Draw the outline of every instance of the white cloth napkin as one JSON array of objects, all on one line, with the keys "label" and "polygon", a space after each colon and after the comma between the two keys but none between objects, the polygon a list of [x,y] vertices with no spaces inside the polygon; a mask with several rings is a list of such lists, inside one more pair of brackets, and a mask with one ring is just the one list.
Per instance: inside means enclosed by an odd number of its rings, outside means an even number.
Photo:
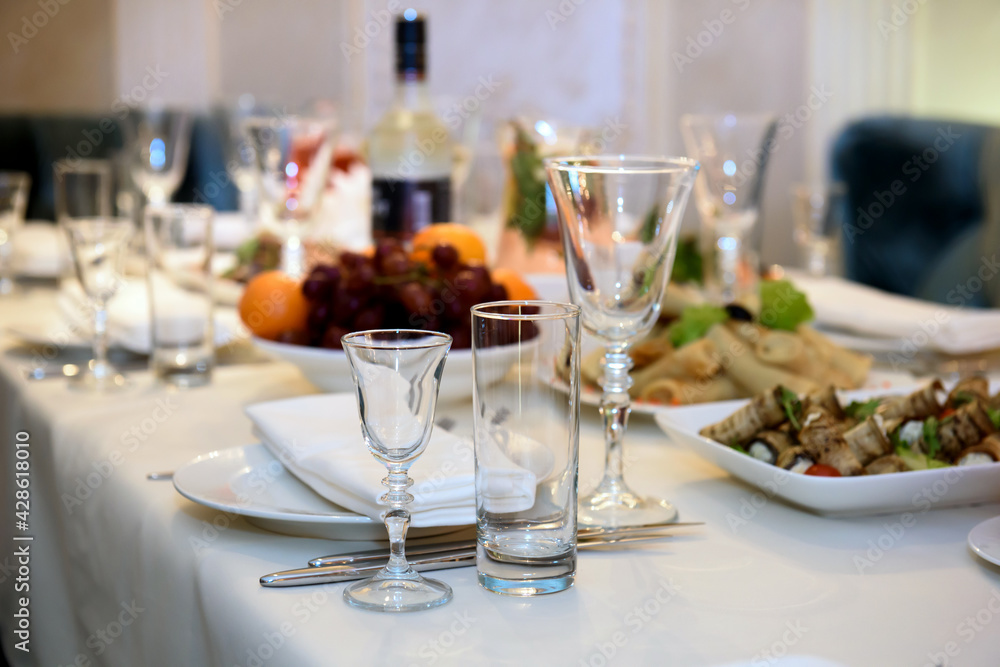
[{"label": "white cloth napkin", "polygon": [[[147,355],[151,350],[150,319],[147,285],[144,279],[127,279],[108,303],[108,337],[111,342],[134,352]],[[61,284],[57,302],[61,314],[85,336],[93,335],[93,312],[77,280],[64,280]],[[215,311],[215,343],[217,347],[227,344],[237,339],[248,337],[234,309],[216,306]],[[179,306],[176,318],[179,327],[185,328],[184,321],[186,317],[182,311],[183,306]],[[171,286],[164,291],[169,294],[171,288],[177,292],[177,298],[172,302],[181,303],[181,287]]]},{"label": "white cloth napkin", "polygon": [[893,294],[835,277],[817,278],[797,273],[789,274],[794,284],[807,295],[816,315],[816,323],[823,326],[851,331],[867,335],[900,340],[904,346],[907,340],[918,348],[940,351],[951,354],[975,353],[1000,347],[1000,310],[975,310],[933,303]]},{"label": "white cloth napkin", "polygon": [[[355,394],[345,393],[316,395],[250,405],[245,410],[265,446],[297,477],[322,496],[352,511],[380,520],[387,507],[378,502],[387,489],[380,482],[387,474],[386,468],[374,458],[367,448],[362,435]],[[410,507],[412,527],[471,525],[476,520],[474,464],[472,443],[436,427],[427,446],[409,472],[415,483],[408,491],[416,497]]]},{"label": "white cloth napkin", "polygon": [[71,259],[65,234],[55,224],[43,222],[26,222],[15,234],[13,244],[12,270],[16,275],[40,278],[56,278],[68,271],[71,265]]}]

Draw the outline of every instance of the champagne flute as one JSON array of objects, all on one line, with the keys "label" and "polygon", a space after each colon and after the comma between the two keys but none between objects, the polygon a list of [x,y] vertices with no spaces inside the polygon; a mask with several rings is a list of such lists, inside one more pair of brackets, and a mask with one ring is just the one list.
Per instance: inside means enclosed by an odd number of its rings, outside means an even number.
[{"label": "champagne flute", "polygon": [[627,487],[623,475],[622,447],[630,412],[631,360],[628,353],[631,342],[652,327],[658,316],[661,300],[672,268],[681,218],[699,167],[696,161],[684,158],[609,156],[554,157],[545,163],[562,233],[569,290],[573,302],[581,308],[584,327],[605,342],[600,410],[605,424],[606,462],[603,479],[592,493],[580,499],[579,522],[586,525],[621,526],[663,522],[675,519],[678,512],[667,500],[640,496]]},{"label": "champagne flute", "polygon": [[342,343],[350,364],[357,392],[362,433],[367,446],[376,459],[386,466],[389,473],[382,483],[390,490],[379,500],[391,508],[382,516],[390,538],[390,557],[388,562],[374,577],[353,584],[344,591],[344,601],[354,606],[374,611],[389,612],[417,611],[445,604],[452,599],[452,590],[446,583],[423,577],[409,566],[404,548],[410,517],[407,507],[415,498],[406,491],[414,482],[408,475],[409,469],[426,447],[431,433],[440,382],[452,338],[448,334],[419,330],[370,330],[344,335]]}]

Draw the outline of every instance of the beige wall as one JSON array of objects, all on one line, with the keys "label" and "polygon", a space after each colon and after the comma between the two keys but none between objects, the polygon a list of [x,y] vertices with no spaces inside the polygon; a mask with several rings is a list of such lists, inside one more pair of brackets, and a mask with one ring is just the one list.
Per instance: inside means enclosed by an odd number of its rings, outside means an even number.
[{"label": "beige wall", "polygon": [[[0,111],[9,112],[35,111],[48,112],[100,111],[109,108],[116,95],[114,70],[115,54],[114,23],[114,0],[71,0],[66,5],[50,2],[59,9],[50,17],[43,12],[36,0],[2,0],[0,8]],[[28,35],[27,42],[11,45],[10,32],[20,37]],[[42,28],[29,23],[34,19]],[[27,18],[30,28],[24,25]]]}]

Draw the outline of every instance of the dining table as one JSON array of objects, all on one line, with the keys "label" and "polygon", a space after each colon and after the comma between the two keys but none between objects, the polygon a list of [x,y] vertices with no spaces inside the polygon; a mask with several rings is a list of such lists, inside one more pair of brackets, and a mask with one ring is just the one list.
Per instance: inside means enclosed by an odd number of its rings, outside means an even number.
[{"label": "dining table", "polygon": [[[107,395],[76,392],[62,376],[28,379],[33,368],[57,369],[71,350],[54,325],[46,340],[27,341],[10,332],[56,311],[56,288],[42,282],[0,299],[0,492],[4,498],[0,555],[0,627],[6,657],[13,666],[116,666],[325,667],[331,665],[555,665],[590,667],[610,665],[919,665],[1000,665],[1000,568],[974,555],[966,542],[971,529],[1000,513],[997,502],[951,507],[914,498],[905,513],[829,517],[805,511],[737,479],[663,432],[648,413],[633,413],[625,445],[625,475],[635,490],[670,499],[683,521],[700,522],[663,539],[580,552],[575,583],[568,591],[537,597],[503,597],[480,588],[473,566],[440,571],[433,575],[454,589],[454,600],[440,608],[413,613],[381,614],[351,608],[343,600],[344,583],[282,588],[261,587],[261,575],[302,566],[319,556],[373,548],[385,542],[320,538],[270,532],[234,513],[210,509],[178,494],[167,474],[199,456],[257,442],[244,407],[258,402],[319,393],[288,363],[257,358],[217,366],[210,385],[187,390],[169,389],[139,365],[129,369],[129,388]],[[595,486],[604,464],[604,432],[596,407],[581,408],[579,489]],[[473,409],[471,398],[438,404],[438,416],[453,419],[455,432],[472,436]]]}]

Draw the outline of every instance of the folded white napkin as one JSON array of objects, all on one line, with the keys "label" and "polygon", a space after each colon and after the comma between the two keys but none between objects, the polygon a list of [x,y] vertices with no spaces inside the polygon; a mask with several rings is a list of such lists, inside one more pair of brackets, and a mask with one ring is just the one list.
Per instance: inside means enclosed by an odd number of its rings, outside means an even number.
[{"label": "folded white napkin", "polygon": [[554,456],[548,448],[524,435],[499,428],[480,428],[478,438],[479,442],[478,481],[482,503],[485,510],[495,514],[519,512],[529,509],[534,505],[537,485],[551,474],[554,467]]},{"label": "folded white napkin", "polygon": [[65,234],[55,224],[44,222],[27,222],[15,234],[13,244],[12,270],[17,275],[39,278],[56,278],[68,271],[72,262]]},{"label": "folded white napkin", "polygon": [[[216,250],[232,250],[252,236],[255,230],[255,224],[242,213],[238,212],[216,212],[213,217],[213,245]],[[184,232],[184,240],[188,243],[196,243],[204,240],[204,227],[197,218],[186,221]]]},{"label": "folded white napkin", "polygon": [[[147,285],[145,279],[127,279],[108,303],[108,337],[111,342],[131,351],[143,354],[149,353],[151,348],[150,319]],[[57,302],[61,314],[85,336],[93,335],[93,311],[77,280],[63,280]],[[215,311],[215,345],[219,347],[248,336],[234,309],[216,306]],[[172,285],[163,290],[168,296],[166,303],[167,313],[172,307],[175,311],[171,318],[175,330],[181,338],[184,331],[190,330],[189,317],[185,312],[182,288]],[[176,298],[168,298],[172,290]]]},{"label": "folded white napkin", "polygon": [[[380,482],[387,474],[386,468],[371,455],[362,436],[355,394],[345,393],[316,395],[250,405],[245,410],[265,446],[297,477],[322,496],[343,507],[378,520],[387,508],[378,501],[387,490]],[[411,468],[410,475],[416,483],[408,490],[415,498],[409,508],[413,527],[469,525],[476,521],[474,464],[472,443],[436,427],[425,450]]]},{"label": "folded white napkin", "polygon": [[851,331],[867,335],[900,340],[903,345],[908,341],[917,348],[940,351],[951,354],[975,353],[1000,347],[1000,310],[976,310],[938,304],[893,294],[835,277],[816,278],[795,272],[789,276],[794,284],[806,294],[815,312],[817,325]]}]

